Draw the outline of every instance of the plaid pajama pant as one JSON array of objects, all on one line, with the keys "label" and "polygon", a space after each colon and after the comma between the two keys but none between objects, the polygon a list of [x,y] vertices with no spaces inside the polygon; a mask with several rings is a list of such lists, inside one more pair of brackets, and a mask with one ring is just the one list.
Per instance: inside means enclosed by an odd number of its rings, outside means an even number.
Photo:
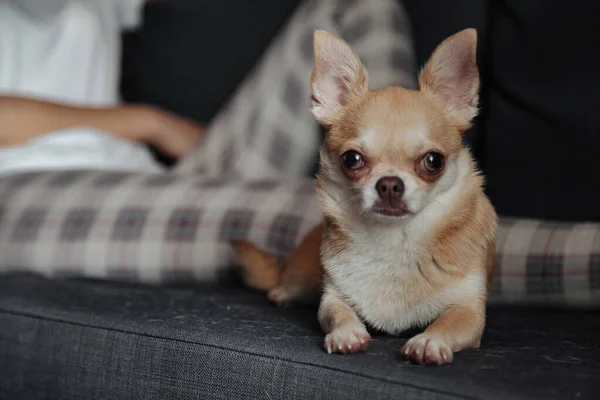
[{"label": "plaid pajama pant", "polygon": [[256,180],[246,181],[215,179],[191,176],[151,175],[111,172],[70,171],[20,174],[0,181],[0,271],[30,271],[49,276],[79,276],[110,279],[122,279],[153,283],[216,279],[231,266],[229,239],[249,239],[260,244],[272,253],[282,255],[292,250],[303,233],[319,222],[321,216],[311,180],[281,181]]},{"label": "plaid pajama pant", "polygon": [[[313,179],[303,178],[314,165],[320,140],[319,128],[308,111],[310,95],[309,79],[312,68],[312,35],[315,28],[327,29],[345,38],[357,52],[369,70],[373,88],[396,84],[414,88],[416,71],[406,15],[397,0],[311,0],[303,4],[212,125],[206,138],[173,172],[157,175],[80,171],[26,173],[0,179],[0,272],[26,271],[53,277],[86,277],[154,283],[216,280],[232,271],[232,255],[228,240],[249,239],[275,255],[283,256],[296,246],[304,233],[321,220],[322,215],[315,198]],[[559,223],[501,218],[497,250],[497,273],[490,302],[591,306],[600,305],[600,223]]]}]

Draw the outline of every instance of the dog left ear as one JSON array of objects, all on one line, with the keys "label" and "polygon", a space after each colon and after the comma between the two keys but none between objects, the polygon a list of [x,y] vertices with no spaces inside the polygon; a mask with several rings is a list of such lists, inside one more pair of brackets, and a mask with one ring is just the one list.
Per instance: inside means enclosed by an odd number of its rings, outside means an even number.
[{"label": "dog left ear", "polygon": [[311,82],[312,96],[312,105],[311,110],[317,121],[324,125],[330,125],[338,119],[345,105],[353,99],[357,99],[368,90],[368,83],[366,71],[358,57],[344,40],[328,32],[321,30],[316,30],[314,34],[314,65]]},{"label": "dog left ear", "polygon": [[439,45],[419,75],[419,83],[421,90],[431,93],[441,99],[449,115],[457,124],[465,129],[469,127],[473,118],[477,115],[479,84],[479,74],[476,61],[477,33],[475,29],[465,29],[448,38]]}]

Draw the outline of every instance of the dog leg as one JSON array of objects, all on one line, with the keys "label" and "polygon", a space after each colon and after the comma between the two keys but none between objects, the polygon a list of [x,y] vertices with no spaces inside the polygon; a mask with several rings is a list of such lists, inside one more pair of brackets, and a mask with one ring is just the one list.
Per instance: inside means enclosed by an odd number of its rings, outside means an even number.
[{"label": "dog leg", "polygon": [[422,333],[411,338],[402,349],[403,356],[418,364],[437,365],[448,364],[453,361],[453,353],[468,348],[479,348],[485,322],[485,304],[482,300],[480,305],[456,306],[449,309],[437,319]]},{"label": "dog leg", "polygon": [[354,311],[334,294],[326,288],[319,307],[318,318],[323,330],[326,335],[324,345],[327,352],[352,353],[363,350],[367,347],[370,337],[364,325]]},{"label": "dog leg", "polygon": [[268,298],[280,306],[285,306],[296,301],[303,301],[313,304],[318,304],[323,272],[320,260],[320,248],[323,229],[323,225],[319,224],[311,229],[303,238],[298,247],[290,253],[282,263],[253,244],[245,241],[235,241],[231,243],[235,251],[236,261],[241,267],[246,285],[255,289],[268,292]]}]

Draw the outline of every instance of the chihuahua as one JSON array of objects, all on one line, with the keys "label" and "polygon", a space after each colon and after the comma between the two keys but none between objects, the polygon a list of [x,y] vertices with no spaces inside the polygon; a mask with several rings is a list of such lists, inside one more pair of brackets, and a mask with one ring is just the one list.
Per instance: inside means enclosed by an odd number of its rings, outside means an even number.
[{"label": "chihuahua", "polygon": [[324,348],[329,352],[351,353],[365,349],[370,339],[366,326],[395,335],[414,327],[426,327],[423,332],[407,340],[401,354],[416,363],[434,365],[452,363],[454,352],[479,347],[484,328],[486,304],[494,269],[497,216],[483,189],[483,180],[468,150],[462,143],[462,133],[469,128],[478,110],[479,75],[476,63],[477,35],[475,29],[466,29],[448,38],[439,45],[420,73],[418,92],[395,86],[373,91],[369,88],[367,71],[349,45],[333,34],[320,30],[314,33],[314,66],[311,83],[313,116],[328,130],[320,155],[320,169],[317,175],[317,193],[324,215],[323,222],[308,232],[297,249],[281,262],[246,241],[232,244],[249,286],[269,292],[269,297],[278,304],[285,304],[311,294],[320,295],[318,318],[325,335]]}]

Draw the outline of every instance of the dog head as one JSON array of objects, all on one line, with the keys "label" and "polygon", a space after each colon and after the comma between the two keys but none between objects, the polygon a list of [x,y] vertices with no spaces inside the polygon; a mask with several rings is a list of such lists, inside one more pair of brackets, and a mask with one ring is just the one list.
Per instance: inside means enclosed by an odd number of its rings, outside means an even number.
[{"label": "dog head", "polygon": [[476,49],[477,37],[475,29],[467,29],[452,36],[440,44],[420,73],[418,91],[395,87],[373,90],[369,88],[367,71],[351,48],[339,37],[324,31],[316,31],[314,38],[315,61],[311,83],[313,116],[328,130],[321,152],[321,165],[318,177],[318,192],[326,215],[355,216],[379,220],[396,221],[407,219],[422,212],[428,205],[440,201],[442,195],[461,179],[469,165],[470,155],[462,143],[462,134],[470,125],[477,112],[479,76],[476,64]]}]

